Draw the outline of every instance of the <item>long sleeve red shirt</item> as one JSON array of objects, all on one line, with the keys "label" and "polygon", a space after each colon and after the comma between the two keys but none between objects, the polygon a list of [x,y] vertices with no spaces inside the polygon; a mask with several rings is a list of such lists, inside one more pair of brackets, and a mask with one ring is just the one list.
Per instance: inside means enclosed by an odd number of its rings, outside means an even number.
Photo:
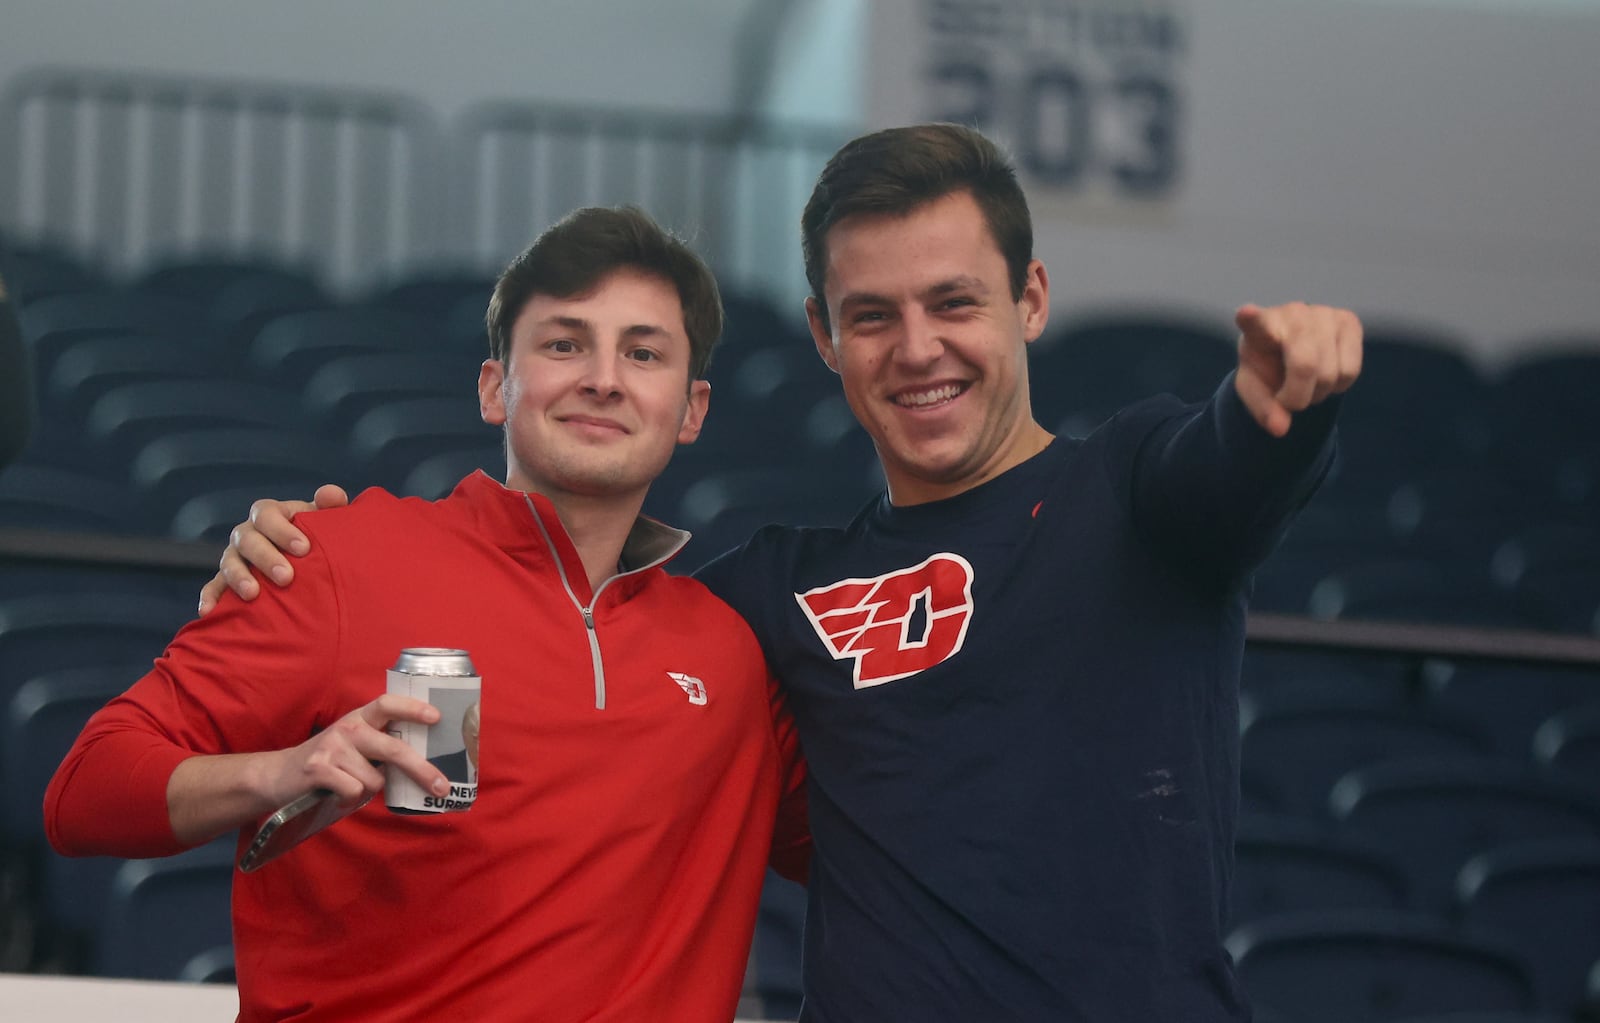
[{"label": "long sleeve red shirt", "polygon": [[[738,999],[765,865],[802,877],[810,850],[794,731],[747,625],[694,580],[669,576],[657,565],[620,574],[591,594],[577,554],[550,505],[476,474],[440,503],[368,492],[347,509],[296,518],[313,542],[288,590],[267,586],[252,604],[232,598],[180,632],[152,671],[91,719],[50,784],[45,807],[49,839],[62,853],[154,856],[181,850],[170,829],[165,789],[174,766],[191,755],[258,751],[291,747],[384,691],[386,670],[404,647],[467,649],[483,680],[478,797],[471,811],[430,816],[397,816],[376,801],[253,874],[236,874],[232,901],[242,1020],[472,1020],[703,1021],[731,1019]],[[641,520],[628,550],[674,549],[665,527]],[[700,681],[701,701],[674,675]]]}]

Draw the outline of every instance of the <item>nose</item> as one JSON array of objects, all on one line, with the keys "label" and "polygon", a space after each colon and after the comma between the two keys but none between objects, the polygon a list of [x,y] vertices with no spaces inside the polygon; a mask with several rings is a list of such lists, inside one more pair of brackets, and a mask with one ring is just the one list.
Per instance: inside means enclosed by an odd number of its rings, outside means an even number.
[{"label": "nose", "polygon": [[893,356],[896,362],[907,368],[918,368],[930,365],[942,355],[944,347],[938,324],[921,309],[913,309],[903,314],[901,321],[901,333],[894,347]]},{"label": "nose", "polygon": [[585,360],[584,371],[579,380],[580,391],[588,395],[604,401],[620,394],[622,389],[618,361],[620,357],[615,353],[606,350],[602,347],[592,352],[589,358]]}]

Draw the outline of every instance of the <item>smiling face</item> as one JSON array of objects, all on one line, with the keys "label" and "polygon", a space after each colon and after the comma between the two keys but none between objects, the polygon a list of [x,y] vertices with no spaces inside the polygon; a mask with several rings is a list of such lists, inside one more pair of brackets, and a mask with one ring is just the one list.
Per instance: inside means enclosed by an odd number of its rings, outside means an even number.
[{"label": "smiling face", "polygon": [[709,401],[709,383],[690,379],[691,352],[678,292],[663,278],[629,269],[613,271],[583,293],[563,298],[535,293],[514,320],[507,359],[485,361],[479,380],[480,408],[485,422],[506,427],[508,456],[507,486],[559,499],[569,496],[642,499],[649,485],[665,467],[676,445],[697,438]]},{"label": "smiling face", "polygon": [[1031,418],[1025,347],[1043,332],[1048,312],[1048,283],[1042,263],[1030,261],[1020,299],[1013,299],[1005,261],[972,195],[961,190],[930,201],[903,215],[858,214],[839,221],[826,233],[825,318],[813,298],[806,304],[818,353],[841,378],[849,406],[874,440],[894,504],[916,504],[952,496],[994,477],[1043,449],[1052,437]]}]

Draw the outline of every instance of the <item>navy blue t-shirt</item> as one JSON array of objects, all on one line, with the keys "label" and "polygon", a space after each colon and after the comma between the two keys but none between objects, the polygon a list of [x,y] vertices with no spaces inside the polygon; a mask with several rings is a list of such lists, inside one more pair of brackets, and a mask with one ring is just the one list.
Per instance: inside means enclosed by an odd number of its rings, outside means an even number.
[{"label": "navy blue t-shirt", "polygon": [[869,1020],[1230,1021],[1250,1018],[1221,939],[1238,802],[1238,681],[1249,574],[1326,471],[1332,456],[1332,404],[1299,415],[1288,438],[1273,440],[1248,417],[1229,380],[1204,407],[1158,398],[1128,408],[1085,440],[1058,438],[1042,453],[977,488],[945,500],[901,508],[880,498],[843,529],[767,528],[702,570],[699,577],[749,621],[786,688],[810,769],[809,814],[815,843],[804,943],[804,1019],[821,1023]]}]

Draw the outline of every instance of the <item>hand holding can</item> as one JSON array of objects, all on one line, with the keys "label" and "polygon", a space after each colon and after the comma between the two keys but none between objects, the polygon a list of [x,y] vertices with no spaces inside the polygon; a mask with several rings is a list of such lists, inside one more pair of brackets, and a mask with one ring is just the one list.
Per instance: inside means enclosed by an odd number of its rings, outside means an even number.
[{"label": "hand holding can", "polygon": [[426,701],[441,711],[439,721],[430,726],[408,721],[392,721],[387,730],[441,770],[450,783],[449,792],[441,797],[425,791],[400,770],[386,764],[385,801],[391,811],[406,814],[453,812],[470,809],[476,797],[478,783],[481,682],[466,650],[439,648],[409,648],[402,651],[394,667],[387,672],[387,692]]}]

